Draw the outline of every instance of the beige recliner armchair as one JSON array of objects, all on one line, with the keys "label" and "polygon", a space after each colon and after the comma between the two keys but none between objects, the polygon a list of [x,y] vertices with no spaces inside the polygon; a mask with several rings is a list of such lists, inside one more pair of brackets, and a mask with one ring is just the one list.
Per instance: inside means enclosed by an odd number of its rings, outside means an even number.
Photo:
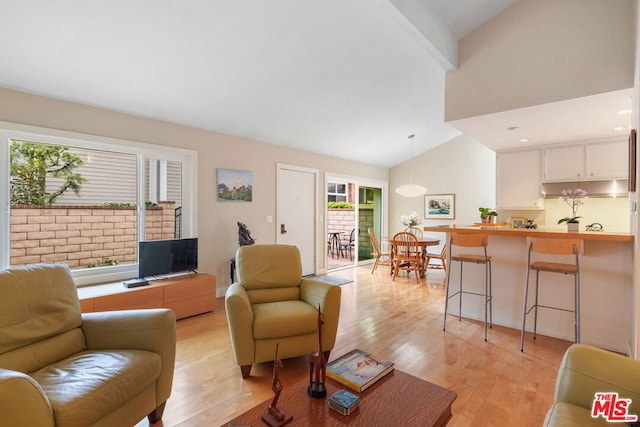
[{"label": "beige recliner armchair", "polygon": [[282,359],[304,355],[318,350],[318,306],[325,318],[322,333],[322,348],[327,358],[335,343],[340,309],[341,288],[337,286],[302,277],[302,266],[298,247],[287,245],[254,245],[240,247],[235,255],[239,281],[228,288],[225,299],[226,311],[231,340],[236,362],[241,368],[242,378],[248,377],[253,363],[270,361],[274,359],[276,344],[279,343],[278,357]]},{"label": "beige recliner armchair", "polygon": [[[609,425],[602,416],[592,419],[591,412],[596,392],[604,393],[609,392],[617,392],[620,399],[632,399],[627,413],[640,416],[640,361],[615,353],[583,344],[572,344],[566,352],[560,367],[556,383],[555,396],[555,403],[547,413],[544,426],[598,426]],[[618,425],[628,425],[624,423],[614,423]]]},{"label": "beige recliner armchair", "polygon": [[0,424],[15,427],[30,427],[133,426],[146,416],[153,423],[159,421],[172,387],[175,356],[175,313],[167,309],[137,310],[81,314],[76,288],[68,267],[62,264],[29,266],[0,272]]}]

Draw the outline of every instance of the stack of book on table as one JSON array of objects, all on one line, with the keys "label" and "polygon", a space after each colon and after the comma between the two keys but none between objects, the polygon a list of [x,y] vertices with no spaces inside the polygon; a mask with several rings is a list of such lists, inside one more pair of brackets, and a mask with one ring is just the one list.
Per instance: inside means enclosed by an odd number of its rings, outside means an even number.
[{"label": "stack of book on table", "polygon": [[395,366],[393,362],[377,359],[368,353],[358,349],[354,349],[327,364],[326,371],[326,376],[348,387],[357,392],[361,393],[393,370]]}]

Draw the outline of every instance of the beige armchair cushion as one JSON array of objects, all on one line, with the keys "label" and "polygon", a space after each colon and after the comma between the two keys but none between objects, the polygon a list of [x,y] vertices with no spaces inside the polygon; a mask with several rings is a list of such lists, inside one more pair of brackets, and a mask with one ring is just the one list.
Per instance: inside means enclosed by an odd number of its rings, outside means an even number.
[{"label": "beige armchair cushion", "polygon": [[317,323],[318,313],[316,308],[302,301],[280,301],[278,302],[255,304],[253,305],[254,319],[253,335],[255,339],[266,339],[302,335],[317,332]]},{"label": "beige armchair cushion", "polygon": [[0,272],[0,424],[15,426],[53,426],[60,427],[133,425],[148,415],[154,419],[158,419],[171,392],[175,355],[175,314],[169,309],[139,310],[81,314],[76,288],[67,266],[55,264],[30,266]]},{"label": "beige armchair cushion", "polygon": [[51,405],[54,409],[57,426],[81,426],[88,420],[98,421],[106,414],[118,408],[140,393],[158,378],[162,366],[159,354],[138,350],[119,350],[117,351],[81,352],[32,373],[31,377],[41,386]]},{"label": "beige armchair cushion", "polygon": [[236,264],[238,272],[238,283],[234,283],[228,288],[225,298],[226,312],[233,350],[237,365],[242,367],[243,376],[247,376],[252,364],[273,360],[275,353],[275,347],[279,344],[278,357],[285,358],[300,356],[318,350],[318,307],[324,316],[324,323],[322,333],[322,345],[323,351],[329,352],[335,344],[339,317],[341,289],[337,286],[311,279],[302,277],[302,265],[297,247],[288,245],[252,245],[239,247],[236,256]]},{"label": "beige armchair cushion", "polygon": [[237,252],[236,257],[238,272],[238,279],[248,291],[257,289],[292,288],[299,287],[302,277],[302,269],[298,248],[290,245],[252,245],[240,247]]},{"label": "beige armchair cushion", "polygon": [[252,245],[239,248],[236,255],[236,262],[238,273],[238,280],[247,292],[251,304],[289,300],[300,300],[300,284],[302,280],[302,268],[297,247],[286,245]]},{"label": "beige armchair cushion", "polygon": [[545,426],[589,426],[610,425],[602,418],[591,418],[591,410],[596,392],[618,392],[620,397],[632,400],[629,410],[629,414],[640,415],[640,361],[613,352],[582,344],[572,344],[565,354],[558,373],[555,392],[555,402],[548,412],[545,421]]},{"label": "beige armchair cushion", "polygon": [[25,268],[0,272],[0,298],[4,298],[4,303],[0,302],[0,367],[16,370],[25,373],[34,371],[70,355],[86,349],[86,344],[80,327],[82,323],[80,306],[75,285],[69,271],[65,267],[55,268],[44,266],[32,266]]}]

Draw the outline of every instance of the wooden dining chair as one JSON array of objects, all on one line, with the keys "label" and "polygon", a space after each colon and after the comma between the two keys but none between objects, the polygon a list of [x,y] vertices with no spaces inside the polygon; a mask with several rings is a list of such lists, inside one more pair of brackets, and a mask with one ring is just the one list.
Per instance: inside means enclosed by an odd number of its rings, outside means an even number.
[{"label": "wooden dining chair", "polygon": [[392,281],[395,281],[397,274],[399,270],[404,270],[408,272],[414,271],[416,278],[416,283],[419,283],[420,276],[421,258],[418,245],[418,239],[414,234],[407,232],[400,232],[395,234],[392,240],[393,254],[393,272]]},{"label": "wooden dining chair", "polygon": [[[442,248],[441,252],[439,254],[426,251],[425,258],[425,267],[424,265],[425,270],[430,268],[433,269],[442,269],[446,272],[447,267],[446,264],[446,257],[447,245],[445,244]],[[441,261],[438,263],[432,263],[431,260],[432,259]]]},{"label": "wooden dining chair", "polygon": [[405,231],[415,235],[418,239],[422,239],[423,237],[423,233],[421,229],[416,227],[408,227]]},{"label": "wooden dining chair", "polygon": [[380,264],[390,265],[390,252],[382,252],[378,241],[374,231],[372,228],[368,228],[368,232],[371,244],[373,251],[372,255],[375,255],[375,261],[372,270],[372,275],[377,268]]}]

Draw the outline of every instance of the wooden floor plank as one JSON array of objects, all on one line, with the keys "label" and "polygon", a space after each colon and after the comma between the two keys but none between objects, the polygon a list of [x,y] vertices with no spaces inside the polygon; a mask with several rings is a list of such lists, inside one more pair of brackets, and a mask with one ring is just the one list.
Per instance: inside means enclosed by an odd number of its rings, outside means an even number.
[{"label": "wooden floor plank", "polygon": [[[395,283],[391,282],[388,267],[381,267],[372,275],[370,265],[333,272],[335,276],[351,278],[353,282],[342,286],[342,303],[337,341],[331,359],[356,347],[369,351],[381,358],[393,360],[398,369],[455,391],[459,395],[453,405],[450,426],[540,426],[552,402],[557,370],[563,354],[570,342],[540,336],[534,341],[528,338],[524,354],[520,352],[520,331],[494,325],[489,331],[488,342],[483,341],[483,323],[451,316],[447,319],[447,332],[442,331],[444,304],[444,272],[430,269],[426,278],[416,285],[414,277],[399,277]],[[242,381],[239,368],[234,364],[224,309],[224,301],[220,299],[215,312],[178,321],[176,368],[172,395],[167,404],[162,422],[157,427],[206,427],[222,425],[248,409],[272,396],[270,387],[272,363],[255,364],[250,378]],[[283,360],[282,380],[285,387],[306,375],[306,357]],[[143,420],[136,427],[149,427],[148,421]]]}]

